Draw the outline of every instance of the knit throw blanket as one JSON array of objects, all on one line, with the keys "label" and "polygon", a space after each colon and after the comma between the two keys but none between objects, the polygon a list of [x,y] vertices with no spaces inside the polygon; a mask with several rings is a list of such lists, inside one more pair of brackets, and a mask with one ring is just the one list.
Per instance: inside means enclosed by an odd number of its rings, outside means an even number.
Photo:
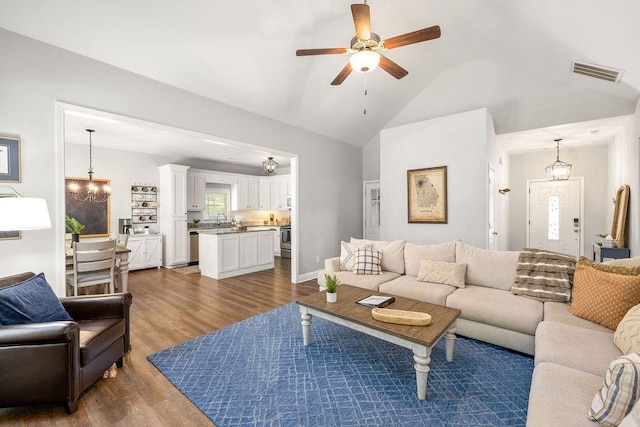
[{"label": "knit throw blanket", "polygon": [[551,301],[558,302],[571,302],[571,291],[576,263],[577,259],[569,255],[538,249],[525,248],[520,253],[515,280],[515,284],[512,288],[512,293],[545,302]]}]

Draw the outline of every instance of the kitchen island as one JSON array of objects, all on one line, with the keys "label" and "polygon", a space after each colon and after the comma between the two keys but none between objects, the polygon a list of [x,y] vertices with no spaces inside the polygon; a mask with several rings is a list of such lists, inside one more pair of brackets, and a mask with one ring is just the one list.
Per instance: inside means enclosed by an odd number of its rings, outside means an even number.
[{"label": "kitchen island", "polygon": [[259,271],[274,268],[274,233],[272,229],[266,228],[244,230],[232,230],[208,229],[198,230],[199,236],[199,267],[202,275],[216,279],[222,279]]}]

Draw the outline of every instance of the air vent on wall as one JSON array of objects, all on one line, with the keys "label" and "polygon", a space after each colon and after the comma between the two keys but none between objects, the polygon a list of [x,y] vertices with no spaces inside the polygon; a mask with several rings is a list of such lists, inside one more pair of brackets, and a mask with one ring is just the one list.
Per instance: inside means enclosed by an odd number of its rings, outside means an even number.
[{"label": "air vent on wall", "polygon": [[572,61],[572,72],[583,75],[607,81],[612,82],[619,83],[622,77],[623,71],[594,64],[584,63],[586,62]]}]

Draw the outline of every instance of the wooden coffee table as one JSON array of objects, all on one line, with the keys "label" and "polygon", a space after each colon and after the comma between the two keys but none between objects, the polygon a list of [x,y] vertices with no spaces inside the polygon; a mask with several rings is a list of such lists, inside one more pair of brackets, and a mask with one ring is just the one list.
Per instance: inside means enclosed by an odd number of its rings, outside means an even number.
[{"label": "wooden coffee table", "polygon": [[461,310],[395,296],[395,302],[387,307],[391,309],[424,312],[430,314],[433,320],[426,326],[412,326],[393,324],[375,320],[372,316],[370,308],[360,305],[355,302],[371,295],[388,295],[388,294],[342,284],[338,288],[338,299],[336,303],[327,303],[324,291],[304,297],[297,301],[300,307],[302,323],[304,346],[309,345],[312,320],[313,315],[412,350],[414,355],[418,399],[425,401],[431,351],[433,347],[444,335],[445,341],[446,360],[452,363],[454,349],[456,321],[460,314]]}]

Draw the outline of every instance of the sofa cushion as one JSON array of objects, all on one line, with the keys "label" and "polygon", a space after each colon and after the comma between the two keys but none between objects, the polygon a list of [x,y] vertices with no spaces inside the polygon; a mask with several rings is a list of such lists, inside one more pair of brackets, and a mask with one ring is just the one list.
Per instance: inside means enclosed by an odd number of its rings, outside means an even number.
[{"label": "sofa cushion", "polygon": [[637,257],[617,259],[609,260],[602,263],[602,264],[607,265],[611,265],[627,267],[633,267],[640,266],[640,256],[637,256]]},{"label": "sofa cushion", "polygon": [[519,251],[491,251],[478,248],[471,245],[460,242],[456,242],[456,250],[455,261],[459,263],[467,263],[466,283],[476,285],[511,291],[514,284],[514,280],[518,264]]},{"label": "sofa cushion", "polygon": [[603,325],[614,331],[618,324],[631,307],[640,303],[640,277],[603,272],[591,267],[578,264],[575,275],[571,308],[568,310],[572,314]]},{"label": "sofa cushion", "polygon": [[340,262],[339,266],[341,271],[352,271],[355,265],[355,252],[357,249],[370,247],[370,244],[356,244],[342,241],[341,244],[340,258]]},{"label": "sofa cushion", "polygon": [[510,292],[502,290],[467,284],[466,288],[459,288],[446,298],[446,306],[462,310],[461,318],[530,335],[534,335],[537,325],[542,320],[543,312],[543,303],[514,295]]},{"label": "sofa cushion", "polygon": [[596,331],[584,328],[553,322],[543,321],[538,326],[535,336],[535,363],[548,362],[560,364],[603,377],[611,361],[622,354],[613,341],[613,332]]},{"label": "sofa cushion", "polygon": [[640,305],[636,305],[629,310],[618,325],[614,334],[614,344],[621,350],[623,354],[636,353],[640,353]]},{"label": "sofa cushion", "polygon": [[467,265],[465,264],[440,261],[426,260],[421,260],[417,278],[419,281],[451,285],[460,288],[465,287],[465,278]]},{"label": "sofa cushion", "polygon": [[370,249],[357,249],[354,255],[355,259],[355,263],[353,273],[357,275],[378,275],[382,273],[381,267],[382,255],[381,251]]},{"label": "sofa cushion", "polygon": [[604,379],[604,384],[593,399],[589,413],[589,419],[597,422],[602,426],[618,426],[625,416],[630,412],[640,396],[640,354],[633,353],[631,354],[622,356],[611,362]]},{"label": "sofa cushion", "polygon": [[446,305],[447,296],[454,292],[456,289],[454,286],[443,284],[418,281],[416,277],[408,275],[404,275],[390,281],[380,284],[379,291],[398,296],[417,300],[440,305]]},{"label": "sofa cushion", "polygon": [[602,376],[595,375],[561,365],[550,363],[539,363],[534,368],[529,396],[527,416],[527,427],[571,426],[576,427],[597,427],[597,425],[588,419],[587,415],[594,395],[602,385]]},{"label": "sofa cushion", "polygon": [[447,242],[438,244],[422,244],[406,243],[404,250],[404,261],[406,274],[413,276],[418,276],[420,261],[423,260],[429,260],[449,262],[456,262],[456,242],[454,241]]},{"label": "sofa cushion", "polygon": [[635,261],[626,263],[627,264],[616,264],[611,262],[601,263],[597,263],[581,255],[577,265],[581,265],[597,269],[597,270],[605,272],[625,275],[636,276],[640,275],[640,264],[635,264]]},{"label": "sofa cushion", "polygon": [[71,321],[73,320],[64,308],[46,280],[44,273],[41,273],[22,282],[12,285],[0,288],[0,324],[16,324],[41,323],[55,321]]},{"label": "sofa cushion", "polygon": [[[352,272],[340,271],[338,272],[332,272],[331,274],[336,276],[340,281],[340,283],[354,286],[375,291],[378,291],[381,284],[398,278],[400,275],[396,273],[385,271],[378,275],[357,275]],[[322,283],[324,283],[323,279]]]},{"label": "sofa cushion", "polygon": [[383,271],[389,271],[400,274],[405,274],[404,257],[404,248],[406,241],[405,239],[390,242],[384,241],[375,241],[351,238],[351,243],[360,245],[365,244],[369,244],[371,248],[382,252],[382,262],[381,266]]},{"label": "sofa cushion", "polygon": [[571,298],[571,290],[576,263],[575,257],[555,252],[539,249],[525,248],[520,252],[514,284],[512,293],[541,301],[548,301],[569,302]]},{"label": "sofa cushion", "polygon": [[544,302],[544,313],[543,320],[576,326],[597,331],[611,333],[611,330],[601,325],[573,315],[569,313],[569,304],[565,303],[551,302]]}]

